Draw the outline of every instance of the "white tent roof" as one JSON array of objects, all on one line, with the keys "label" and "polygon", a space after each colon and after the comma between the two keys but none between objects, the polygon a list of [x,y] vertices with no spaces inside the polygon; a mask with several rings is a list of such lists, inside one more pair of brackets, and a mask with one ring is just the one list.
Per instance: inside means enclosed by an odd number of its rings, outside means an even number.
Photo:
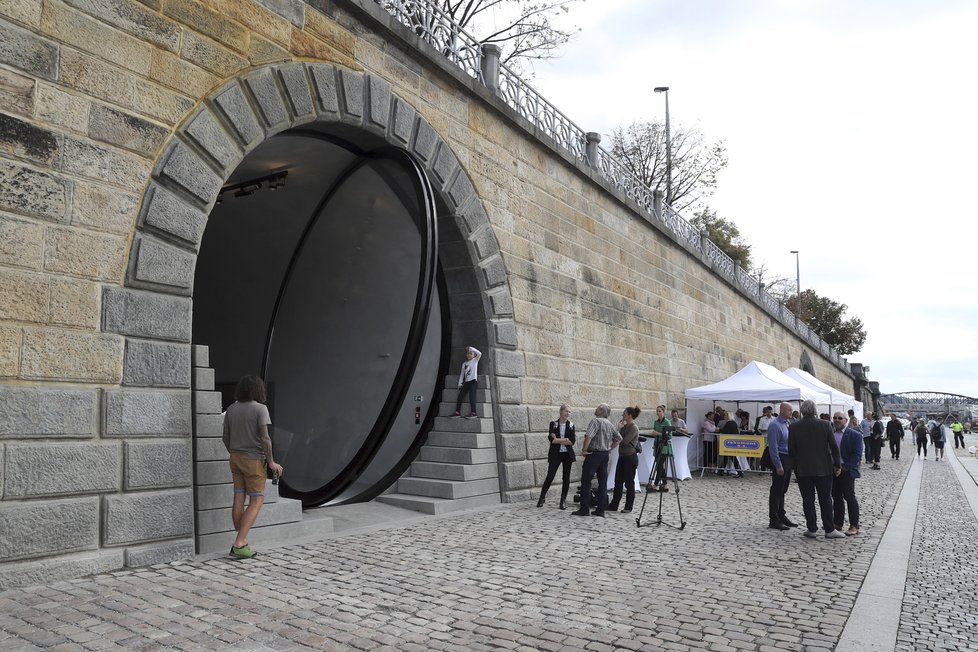
[{"label": "white tent roof", "polygon": [[752,361],[738,372],[724,380],[710,385],[687,389],[685,395],[686,399],[724,400],[738,402],[754,401],[759,402],[789,401],[796,402],[807,400],[812,400],[819,404],[830,405],[830,396],[826,393],[804,385],[782,373],[774,367],[757,361]]},{"label": "white tent roof", "polygon": [[802,369],[792,367],[785,370],[784,374],[803,385],[824,393],[829,394],[832,406],[842,406],[846,408],[854,407],[857,403],[855,398],[830,386]]}]

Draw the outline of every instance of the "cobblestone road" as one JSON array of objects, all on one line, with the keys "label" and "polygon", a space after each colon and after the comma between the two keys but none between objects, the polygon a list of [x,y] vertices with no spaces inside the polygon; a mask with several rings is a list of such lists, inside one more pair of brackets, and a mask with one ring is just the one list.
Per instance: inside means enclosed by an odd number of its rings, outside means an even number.
[{"label": "cobblestone road", "polygon": [[[766,528],[767,475],[743,479],[709,476],[684,483],[681,498],[688,527],[683,531],[662,527],[636,528],[633,515],[611,514],[606,519],[573,517],[550,504],[540,510],[526,503],[334,538],[315,544],[267,550],[255,561],[193,560],[0,593],[0,650],[181,649],[288,650],[297,649],[484,650],[776,650],[831,649],[840,636],[903,483],[910,460],[884,461],[882,471],[867,470],[856,486],[862,509],[862,535],[842,540],[804,539],[800,528],[781,533]],[[944,467],[926,471],[926,501],[933,501],[933,525],[922,526],[920,553],[913,557],[923,595],[937,590],[965,560],[951,552],[954,536],[945,519],[965,510],[941,495],[941,487],[956,481]],[[919,649],[942,629],[949,641],[972,632],[975,621],[945,613],[900,632],[907,649]],[[786,501],[790,518],[802,521],[797,485],[793,484]],[[664,495],[665,520],[677,522],[675,494]],[[659,495],[650,498],[645,519],[653,523]],[[973,537],[960,552],[974,557]],[[968,614],[974,613],[973,591],[969,591]],[[942,554],[928,552],[936,540]]]}]

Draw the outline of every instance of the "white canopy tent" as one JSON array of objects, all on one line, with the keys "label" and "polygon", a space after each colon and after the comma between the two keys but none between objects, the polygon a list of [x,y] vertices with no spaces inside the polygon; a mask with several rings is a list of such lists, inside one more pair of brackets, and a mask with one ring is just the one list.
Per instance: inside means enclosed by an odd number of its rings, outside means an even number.
[{"label": "white canopy tent", "polygon": [[857,417],[861,419],[863,415],[862,404],[853,397],[830,386],[802,369],[792,367],[785,370],[784,374],[798,383],[829,395],[831,411],[853,409]]}]

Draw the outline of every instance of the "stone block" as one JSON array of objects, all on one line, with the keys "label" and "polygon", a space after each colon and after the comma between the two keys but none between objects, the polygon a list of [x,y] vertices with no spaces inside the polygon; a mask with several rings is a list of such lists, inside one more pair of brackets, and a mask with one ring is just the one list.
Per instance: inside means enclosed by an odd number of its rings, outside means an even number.
[{"label": "stone block", "polygon": [[250,62],[253,66],[257,66],[286,61],[292,58],[289,52],[271,41],[260,37],[256,34],[252,34],[247,55]]},{"label": "stone block", "polygon": [[[205,510],[227,508],[232,507],[233,495],[233,485],[229,483],[227,484],[219,484],[200,486],[196,486],[196,507],[198,512]],[[266,484],[266,503],[270,497],[268,489],[273,486]]]},{"label": "stone block", "polygon": [[209,347],[206,345],[192,345],[192,364],[196,367],[209,367]]},{"label": "stone block", "polygon": [[364,74],[344,68],[339,68],[339,80],[341,108],[341,120],[353,124],[360,124],[364,115]]},{"label": "stone block", "polygon": [[477,231],[482,225],[489,224],[488,216],[482,203],[476,199],[471,199],[463,206],[458,208],[456,212],[467,232],[471,233]]},{"label": "stone block", "polygon": [[47,167],[54,167],[58,160],[61,147],[61,137],[52,131],[12,116],[0,113],[0,154],[32,163]]},{"label": "stone block", "polygon": [[136,567],[163,564],[194,557],[195,553],[195,547],[192,539],[174,541],[160,545],[155,544],[125,548],[125,567]]},{"label": "stone block", "polygon": [[479,261],[499,252],[499,247],[493,230],[491,226],[487,224],[471,234],[470,239],[474,246]]},{"label": "stone block", "polygon": [[157,288],[166,291],[190,295],[193,284],[196,258],[192,253],[165,243],[147,235],[139,235],[135,240],[134,253],[131,257],[129,277],[131,287]]},{"label": "stone block", "polygon": [[[460,169],[458,174],[455,175],[447,186],[448,196],[456,207],[464,204],[474,196],[475,192],[474,186],[465,171]],[[481,257],[489,254],[480,254]],[[495,242],[495,238],[493,238],[493,243]]]},{"label": "stone block", "polygon": [[223,169],[229,174],[244,156],[231,137],[220,124],[218,120],[207,107],[202,105],[195,116],[191,119],[184,132],[191,138]]},{"label": "stone block", "polygon": [[77,553],[69,556],[45,558],[19,562],[8,562],[0,565],[0,591],[17,587],[47,584],[108,572],[123,567],[123,555],[121,550],[99,550],[91,553]]},{"label": "stone block", "polygon": [[109,183],[116,186],[120,186],[128,190],[142,192],[151,171],[151,162],[140,155],[93,141],[82,140],[66,136],[62,161],[62,166],[65,172]]},{"label": "stone block", "polygon": [[148,157],[153,156],[169,136],[169,130],[140,117],[100,104],[92,104],[88,121],[88,134],[93,139],[130,150]]},{"label": "stone block", "polygon": [[300,29],[303,27],[305,20],[305,3],[301,0],[257,0],[257,2],[276,14],[287,20],[293,25]]},{"label": "stone block", "polygon": [[392,95],[390,83],[384,79],[375,75],[367,75],[366,80],[367,100],[366,105],[365,126],[379,133],[386,134],[390,120]]},{"label": "stone block", "polygon": [[227,462],[229,459],[229,454],[221,439],[216,437],[207,438],[199,437],[194,438],[195,460],[200,462],[211,461],[220,461]]},{"label": "stone block", "polygon": [[194,389],[212,391],[215,387],[215,374],[213,369],[207,368],[194,368],[192,385]]},{"label": "stone block", "polygon": [[90,182],[75,185],[71,211],[71,225],[85,227],[99,231],[128,236],[132,231],[138,208],[138,200],[136,195],[105,185]]},{"label": "stone block", "polygon": [[151,229],[171,235],[192,245],[196,248],[200,243],[207,219],[207,215],[164,188],[156,184],[151,184],[148,190],[143,204],[144,209],[140,219],[141,224]]},{"label": "stone block", "polygon": [[7,444],[4,467],[4,499],[59,495],[75,495],[105,491],[117,491],[120,487],[120,446],[116,443],[85,443],[28,444]]},{"label": "stone block", "polygon": [[59,83],[110,103],[129,104],[134,96],[135,88],[138,77],[136,73],[118,67],[93,56],[81,52],[72,48],[62,48],[60,58]]},{"label": "stone block", "polygon": [[195,483],[198,485],[204,485],[227,484],[232,482],[232,477],[229,465],[227,460],[222,460],[218,461],[199,461],[195,463],[196,475]]},{"label": "stone block", "polygon": [[[176,53],[180,42],[181,28],[173,22],[163,17],[138,3],[124,0],[65,0],[66,3],[75,7],[124,32],[137,37],[141,40]],[[184,32],[184,37],[191,32],[188,30]],[[158,10],[159,6],[152,7]]]},{"label": "stone block", "polygon": [[74,390],[60,389],[40,389],[0,385],[0,437],[13,438],[40,437],[93,437],[96,433],[97,397],[95,389]]},{"label": "stone block", "polygon": [[194,391],[194,410],[196,414],[211,414],[220,415],[222,412],[222,404],[221,406],[222,397],[221,393],[216,391]]},{"label": "stone block", "polygon": [[191,431],[191,397],[189,391],[158,392],[122,389],[124,390],[105,390],[104,395],[104,411],[103,434],[108,437],[157,436],[189,436]]},{"label": "stone block", "polygon": [[431,170],[440,184],[446,185],[459,167],[458,160],[452,152],[447,143],[442,142],[438,148],[431,166]]},{"label": "stone block", "polygon": [[186,30],[183,35],[180,55],[184,59],[223,78],[229,77],[249,66],[248,59],[236,53],[213,40],[198,34],[190,30]]},{"label": "stone block", "polygon": [[122,338],[114,335],[98,333],[88,333],[72,330],[26,328],[24,332],[21,359],[21,376],[25,378],[70,381],[118,383],[121,379],[124,344]]},{"label": "stone block", "polygon": [[277,131],[286,127],[289,120],[289,114],[270,68],[263,68],[249,74],[243,81],[254,98],[259,110],[259,114],[267,128]]},{"label": "stone block", "polygon": [[501,432],[518,433],[523,433],[527,431],[528,421],[527,410],[525,406],[515,405],[500,405],[498,408],[499,416],[498,425]]},{"label": "stone block", "polygon": [[429,123],[425,119],[420,119],[417,123],[416,135],[412,147],[412,151],[425,163],[430,165],[434,158],[435,152],[438,147],[441,143],[441,140]]},{"label": "stone block", "polygon": [[193,0],[168,0],[163,7],[163,13],[177,22],[186,25],[193,25],[195,31],[205,34],[235,50],[242,52],[247,50],[248,40],[248,30],[241,25],[218,12],[210,9],[200,3]]},{"label": "stone block", "polygon": [[4,270],[0,268],[0,297],[4,297],[0,304],[0,319],[41,323],[45,321],[47,316],[49,296],[49,287],[47,278],[39,274]]},{"label": "stone block", "polygon": [[50,80],[57,80],[59,72],[59,48],[56,43],[14,25],[0,18],[0,62],[38,77]]},{"label": "stone block", "polygon": [[36,83],[34,79],[19,74],[11,70],[0,69],[0,109],[12,113],[29,116],[34,113],[36,89]]},{"label": "stone block", "polygon": [[236,82],[232,82],[216,95],[214,101],[239,140],[249,148],[257,143],[264,135],[257,118],[248,101],[241,86]]},{"label": "stone block", "polygon": [[548,454],[550,445],[547,431],[545,427],[544,432],[525,433],[525,439],[527,458],[533,460],[545,460]]},{"label": "stone block", "polygon": [[520,378],[512,378],[497,376],[495,380],[496,384],[496,400],[501,404],[506,404],[521,403],[523,399]]},{"label": "stone block", "polygon": [[168,179],[184,188],[200,201],[204,205],[209,204],[217,195],[224,181],[210,169],[199,155],[189,149],[186,145],[179,141],[173,141],[157,166],[156,175]]},{"label": "stone block", "polygon": [[36,106],[35,119],[68,130],[82,133],[86,131],[91,102],[88,98],[65,92],[61,88],[38,81],[35,98]]},{"label": "stone block", "polygon": [[309,83],[306,77],[305,67],[300,63],[284,65],[275,69],[280,79],[285,92],[290,112],[301,121],[312,120],[315,116],[315,111],[310,93]]},{"label": "stone block", "polygon": [[126,490],[190,486],[193,482],[191,444],[189,439],[145,442],[125,442],[125,464],[124,481]]},{"label": "stone block", "polygon": [[96,55],[100,58],[143,75],[149,71],[152,46],[137,38],[119,31],[100,21],[94,19],[60,2],[44,2],[40,29],[45,35],[63,44],[72,46]]},{"label": "stone block", "polygon": [[144,492],[134,494],[107,496],[103,497],[104,521],[104,543],[110,546],[115,545],[188,536],[193,534],[193,502],[190,488],[179,490]]},{"label": "stone block", "polygon": [[389,131],[389,136],[398,141],[406,147],[409,143],[414,130],[414,125],[418,119],[418,115],[414,108],[403,100],[395,96],[393,113]]},{"label": "stone block", "polygon": [[0,210],[64,223],[68,219],[73,185],[71,181],[56,175],[22,166],[12,161],[0,159]]},{"label": "stone block", "polygon": [[0,325],[0,377],[12,378],[18,376],[20,369],[20,353],[22,342],[22,332],[20,327],[15,325]]},{"label": "stone block", "polygon": [[223,416],[220,414],[195,414],[195,437],[201,437],[220,438],[223,434]]},{"label": "stone block", "polygon": [[189,387],[191,378],[190,345],[155,341],[130,339],[126,341],[122,380],[124,385],[147,387]]},{"label": "stone block", "polygon": [[510,462],[501,464],[502,472],[500,479],[500,487],[502,491],[510,491],[529,488],[535,486],[534,468],[532,461],[520,461],[516,462]]},{"label": "stone block", "polygon": [[502,287],[489,291],[487,294],[489,300],[491,312],[494,317],[508,317],[514,315],[512,296],[507,288]]},{"label": "stone block", "polygon": [[3,535],[0,539],[0,562],[66,552],[96,549],[99,544],[99,497],[52,501],[45,500],[11,503],[0,503],[0,531]]},{"label": "stone block", "polygon": [[88,281],[77,280],[65,277],[60,278],[56,277],[50,280],[50,311],[49,320],[52,325],[61,325],[83,327],[93,330],[97,327],[99,320],[99,308],[98,303],[100,286],[96,283]]},{"label": "stone block", "polygon": [[520,378],[526,375],[526,366],[524,356],[522,352],[493,348],[493,354],[495,361],[495,371],[498,376],[506,376],[516,378]]},{"label": "stone block", "polygon": [[486,287],[491,288],[503,285],[508,280],[508,275],[505,264],[501,256],[497,254],[479,263],[479,267]]},{"label": "stone block", "polygon": [[339,106],[338,91],[335,66],[328,64],[309,64],[308,68],[312,78],[315,103],[318,112],[323,118],[332,119],[339,117]]},{"label": "stone block", "polygon": [[527,451],[525,435],[521,434],[502,434],[498,436],[499,447],[499,451],[504,462],[522,461],[527,459]]},{"label": "stone block", "polygon": [[100,280],[118,282],[122,280],[126,256],[127,241],[124,236],[111,234],[97,233],[80,229],[52,226],[47,228],[45,236],[45,260],[44,269],[51,272]]},{"label": "stone block", "polygon": [[496,344],[502,346],[506,346],[515,348],[517,345],[517,331],[515,321],[508,320],[496,320],[492,321]]},{"label": "stone block", "polygon": [[153,51],[149,76],[152,80],[177,92],[192,97],[204,97],[218,84],[218,77],[172,53],[157,49]]},{"label": "stone block", "polygon": [[191,334],[190,329],[192,304],[189,298],[165,295],[149,292],[112,287],[104,287],[102,297],[102,330],[106,332],[149,338],[189,342]]},{"label": "stone block", "polygon": [[133,97],[130,108],[138,113],[146,115],[165,124],[169,125],[181,123],[197,103],[191,99],[176,91],[165,87],[152,81],[138,78],[134,82]]}]

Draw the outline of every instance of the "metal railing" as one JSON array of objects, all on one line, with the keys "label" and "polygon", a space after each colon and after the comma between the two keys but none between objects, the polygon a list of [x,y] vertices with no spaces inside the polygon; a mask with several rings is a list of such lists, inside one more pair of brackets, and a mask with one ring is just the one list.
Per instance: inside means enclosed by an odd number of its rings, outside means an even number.
[{"label": "metal railing", "polygon": [[839,353],[799,320],[786,306],[764,291],[759,282],[669,205],[661,201],[661,214],[657,216],[655,194],[633,169],[603,147],[595,146],[594,155],[589,161],[587,133],[535,90],[506,65],[498,65],[498,79],[486,80],[484,72],[484,51],[481,43],[457,24],[439,7],[428,0],[374,0],[377,4],[439,52],[467,75],[494,90],[508,106],[575,159],[593,167],[607,183],[673,234],[675,239],[706,258],[714,270],[759,303],[762,307],[818,350],[844,368],[850,368]]}]

